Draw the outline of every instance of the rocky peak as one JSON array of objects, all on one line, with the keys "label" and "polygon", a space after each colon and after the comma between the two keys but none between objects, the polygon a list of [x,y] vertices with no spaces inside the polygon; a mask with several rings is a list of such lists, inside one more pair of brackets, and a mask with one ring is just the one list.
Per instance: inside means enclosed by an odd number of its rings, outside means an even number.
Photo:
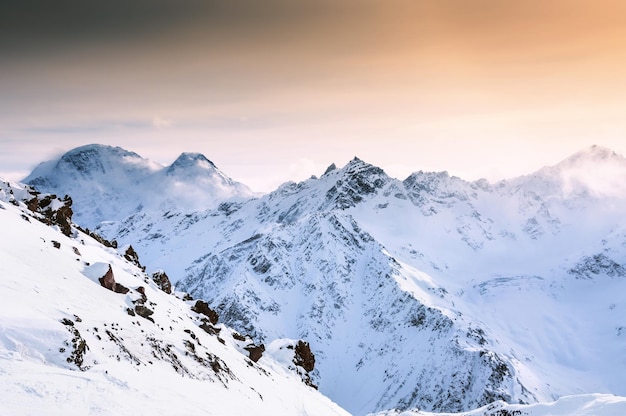
[{"label": "rocky peak", "polygon": [[326,196],[327,201],[334,203],[337,208],[345,209],[354,206],[361,201],[367,196],[373,194],[384,186],[390,179],[382,169],[365,162],[356,157],[343,168],[337,172],[334,185],[327,191]]},{"label": "rocky peak", "polygon": [[483,189],[478,185],[467,182],[457,177],[451,176],[446,171],[440,172],[427,172],[419,171],[410,175],[403,183],[409,197],[416,205],[421,206],[430,202],[447,205],[456,203],[458,201],[465,201],[469,200],[478,188]]},{"label": "rocky peak", "polygon": [[208,159],[201,153],[183,152],[169,167],[167,170],[167,175],[174,175],[183,171],[203,171],[212,172],[217,170],[217,168],[213,162]]},{"label": "rocky peak", "polygon": [[88,177],[94,174],[105,174],[109,172],[112,165],[129,161],[135,162],[146,161],[137,154],[118,147],[95,144],[82,146],[69,151],[63,155],[57,164],[57,169],[64,171],[75,171],[79,176]]},{"label": "rocky peak", "polygon": [[337,169],[335,163],[331,163],[333,164],[329,165],[322,176],[326,175],[331,172]]}]

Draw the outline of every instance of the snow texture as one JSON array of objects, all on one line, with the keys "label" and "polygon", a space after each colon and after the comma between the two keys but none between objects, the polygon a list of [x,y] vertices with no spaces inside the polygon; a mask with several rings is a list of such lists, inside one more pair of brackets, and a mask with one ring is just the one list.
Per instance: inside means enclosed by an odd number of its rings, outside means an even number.
[{"label": "snow texture", "polygon": [[[547,403],[564,396],[597,393],[626,395],[626,321],[626,222],[626,159],[607,149],[594,146],[533,174],[493,184],[483,180],[468,182],[443,172],[417,172],[402,181],[387,176],[383,170],[356,158],[342,168],[331,167],[320,177],[297,183],[286,183],[270,194],[247,199],[223,200],[212,208],[191,212],[180,209],[140,210],[124,218],[111,217],[96,230],[136,249],[148,270],[165,269],[177,288],[207,301],[229,326],[261,343],[279,339],[303,339],[309,342],[316,358],[316,370],[311,376],[322,392],[356,416],[387,409],[450,412],[468,411],[498,401],[513,403]],[[604,396],[584,396],[579,404],[612,402]],[[99,182],[92,177],[89,187],[95,188]],[[83,214],[95,222],[92,211]]]},{"label": "snow texture", "polygon": [[[298,375],[267,354],[254,364],[241,352],[232,330],[220,322],[213,328],[215,334],[204,331],[202,316],[190,310],[193,303],[162,292],[138,267],[128,262],[114,249],[105,247],[77,229],[69,238],[56,228],[44,224],[19,200],[33,197],[23,185],[0,182],[0,297],[0,414],[5,415],[132,415],[155,414],[180,415],[347,415],[347,413],[311,387],[306,386]],[[110,266],[116,282],[130,289],[126,294],[116,293],[101,286],[98,279],[108,272]]]}]

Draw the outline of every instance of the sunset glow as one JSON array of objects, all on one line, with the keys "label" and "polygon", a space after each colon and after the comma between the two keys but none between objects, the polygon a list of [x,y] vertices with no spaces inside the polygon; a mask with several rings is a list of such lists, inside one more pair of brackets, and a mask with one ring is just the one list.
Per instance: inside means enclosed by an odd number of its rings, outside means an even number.
[{"label": "sunset glow", "polygon": [[0,175],[21,179],[38,162],[86,142],[119,145],[161,163],[170,163],[181,151],[201,151],[229,175],[257,190],[267,191],[287,180],[300,180],[323,171],[329,163],[343,164],[355,155],[400,177],[418,170],[445,170],[468,179],[486,177],[491,180],[522,174],[556,162],[581,149],[596,143],[626,154],[626,24],[626,3],[617,0],[504,2],[495,0],[389,1],[320,0],[228,1],[157,1],[132,3],[114,1],[96,5],[73,2],[22,2],[0,6]]}]

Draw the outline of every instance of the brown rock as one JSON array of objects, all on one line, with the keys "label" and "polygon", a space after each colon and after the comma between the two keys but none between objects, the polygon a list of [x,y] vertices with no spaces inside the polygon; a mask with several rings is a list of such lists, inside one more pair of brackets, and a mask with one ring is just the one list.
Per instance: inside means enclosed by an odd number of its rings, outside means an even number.
[{"label": "brown rock", "polygon": [[210,322],[214,325],[218,323],[219,316],[216,311],[212,310],[207,303],[201,300],[197,300],[195,305],[191,308],[194,312],[202,314],[208,317]]},{"label": "brown rock", "polygon": [[263,352],[265,351],[265,347],[264,344],[257,346],[253,344],[244,348],[245,350],[249,352],[249,358],[254,362],[258,362],[258,361],[262,356]]},{"label": "brown rock", "polygon": [[133,264],[134,264],[139,267],[142,271],[145,271],[145,266],[142,266],[139,260],[138,254],[136,252],[130,244],[124,255],[124,258]]},{"label": "brown rock", "polygon": [[116,284],[111,266],[110,264],[108,270],[106,273],[103,277],[99,278],[99,281],[102,286],[108,289],[113,291],[115,288]]},{"label": "brown rock", "polygon": [[124,286],[120,284],[115,282],[115,280],[111,265],[109,265],[109,268],[105,275],[99,279],[100,285],[108,289],[117,293],[124,294],[128,293],[129,289]]},{"label": "brown rock", "polygon": [[295,346],[295,350],[294,363],[298,366],[302,367],[305,371],[309,372],[313,371],[315,363],[315,358],[313,353],[312,353],[308,342],[300,340]]},{"label": "brown rock", "polygon": [[152,274],[152,279],[162,291],[168,294],[172,294],[172,286],[168,276],[167,275],[164,271],[158,271]]}]

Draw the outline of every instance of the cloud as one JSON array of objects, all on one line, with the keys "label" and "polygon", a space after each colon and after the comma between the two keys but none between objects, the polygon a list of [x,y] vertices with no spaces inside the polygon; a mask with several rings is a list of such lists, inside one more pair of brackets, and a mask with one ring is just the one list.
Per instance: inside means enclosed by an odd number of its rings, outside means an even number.
[{"label": "cloud", "polygon": [[172,121],[161,117],[156,116],[152,118],[152,125],[156,128],[167,128],[172,126]]}]

